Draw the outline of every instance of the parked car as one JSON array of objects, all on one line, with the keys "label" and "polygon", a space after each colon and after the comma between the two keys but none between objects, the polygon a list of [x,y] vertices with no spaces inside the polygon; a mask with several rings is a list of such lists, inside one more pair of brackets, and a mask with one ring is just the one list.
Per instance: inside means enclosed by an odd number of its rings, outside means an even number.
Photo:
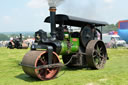
[{"label": "parked car", "polygon": [[126,45],[126,41],[121,39],[119,35],[113,35],[103,34],[103,40],[106,46],[106,47],[111,48],[116,48],[118,46],[125,46]]}]

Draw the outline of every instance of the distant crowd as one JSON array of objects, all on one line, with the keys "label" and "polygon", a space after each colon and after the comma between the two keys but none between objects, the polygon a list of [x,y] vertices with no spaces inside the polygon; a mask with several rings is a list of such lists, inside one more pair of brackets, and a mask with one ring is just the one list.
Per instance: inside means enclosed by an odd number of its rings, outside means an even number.
[{"label": "distant crowd", "polygon": [[0,41],[0,47],[7,47],[7,46],[9,42],[10,41]]}]

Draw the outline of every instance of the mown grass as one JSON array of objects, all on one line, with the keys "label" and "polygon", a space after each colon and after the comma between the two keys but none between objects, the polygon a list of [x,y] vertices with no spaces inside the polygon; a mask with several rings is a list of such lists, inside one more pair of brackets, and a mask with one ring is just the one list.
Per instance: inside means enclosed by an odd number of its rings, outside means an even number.
[{"label": "mown grass", "polygon": [[110,60],[108,60],[104,69],[98,70],[88,70],[84,68],[82,69],[69,69],[65,67],[63,67],[58,76],[62,74],[64,74],[63,75],[55,79],[47,81],[41,81],[30,77],[23,73],[21,66],[18,65],[21,61],[24,55],[29,49],[28,50],[20,49],[13,49],[15,50],[4,48],[0,48],[0,85],[128,85],[128,49],[108,49],[108,53]]}]

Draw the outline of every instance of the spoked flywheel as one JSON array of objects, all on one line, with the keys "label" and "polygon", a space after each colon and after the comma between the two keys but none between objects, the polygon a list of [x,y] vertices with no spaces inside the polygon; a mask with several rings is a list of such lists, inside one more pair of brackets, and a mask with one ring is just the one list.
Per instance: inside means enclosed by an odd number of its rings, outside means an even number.
[{"label": "spoked flywheel", "polygon": [[88,66],[89,67],[93,69],[102,69],[104,66],[106,62],[107,58],[107,53],[106,48],[103,42],[104,41],[98,40],[91,40],[88,44],[86,48],[86,59]]},{"label": "spoked flywheel", "polygon": [[[58,73],[60,69],[60,67],[52,67],[48,68],[50,67],[42,68],[39,67],[43,66],[47,66],[48,64],[48,53],[45,51],[29,51],[24,57],[21,64],[22,66],[23,71],[27,74],[33,77],[39,78],[41,80],[49,80],[55,78]],[[54,51],[53,53],[52,60],[52,64],[55,64],[60,62],[59,57]]]}]

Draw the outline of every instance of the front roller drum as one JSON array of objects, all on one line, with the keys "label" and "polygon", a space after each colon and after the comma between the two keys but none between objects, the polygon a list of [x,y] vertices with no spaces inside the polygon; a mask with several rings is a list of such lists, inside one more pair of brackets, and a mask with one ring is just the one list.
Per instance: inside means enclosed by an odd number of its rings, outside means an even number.
[{"label": "front roller drum", "polygon": [[[45,51],[30,51],[27,53],[26,54],[23,59],[21,65],[22,63],[22,68],[23,70],[26,74],[39,79],[42,80],[49,80],[55,78],[58,73],[60,69],[60,67],[46,68],[35,68],[37,67],[44,66],[48,65],[48,53]],[[52,64],[60,63],[59,57],[54,51],[53,53],[52,60]]]},{"label": "front roller drum", "polygon": [[8,48],[13,49],[14,49],[15,46],[14,41],[13,43],[12,41],[8,43]]}]

